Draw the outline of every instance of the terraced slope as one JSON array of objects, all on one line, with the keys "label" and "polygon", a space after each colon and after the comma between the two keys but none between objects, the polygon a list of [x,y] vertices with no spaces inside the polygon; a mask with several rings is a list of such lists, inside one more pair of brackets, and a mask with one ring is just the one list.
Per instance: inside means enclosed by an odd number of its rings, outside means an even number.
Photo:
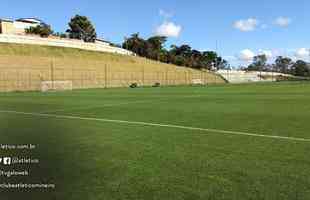
[{"label": "terraced slope", "polygon": [[212,73],[158,62],[139,57],[88,51],[76,49],[31,45],[6,44],[2,43],[0,46],[0,91],[16,91],[39,90],[41,89],[42,82],[52,81],[56,84],[62,81],[71,81],[74,89],[85,88],[122,87],[126,87],[133,83],[149,86],[159,82],[162,85],[183,85],[197,83],[209,84],[216,83],[225,83],[224,79],[219,76]]}]

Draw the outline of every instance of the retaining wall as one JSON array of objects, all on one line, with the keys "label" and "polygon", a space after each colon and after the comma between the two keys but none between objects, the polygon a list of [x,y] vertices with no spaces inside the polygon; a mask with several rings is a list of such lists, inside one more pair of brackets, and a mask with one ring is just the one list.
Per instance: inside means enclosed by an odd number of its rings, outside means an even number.
[{"label": "retaining wall", "polygon": [[224,77],[229,83],[239,83],[258,82],[269,82],[276,81],[276,80],[278,76],[289,77],[293,77],[292,75],[274,72],[267,72],[253,71],[233,70],[219,70],[217,73]]},{"label": "retaining wall", "polygon": [[131,83],[138,83],[139,85],[150,86],[159,83],[162,85],[183,85],[200,83],[204,84],[225,83],[225,81],[220,77],[211,73],[183,67],[178,67],[171,65],[162,65],[145,67],[142,63],[129,63],[108,62],[78,59],[58,58],[37,57],[25,56],[0,56],[0,91],[23,91],[42,90],[42,82],[50,81],[55,82],[68,81],[72,82],[73,89],[88,88],[128,87]]}]

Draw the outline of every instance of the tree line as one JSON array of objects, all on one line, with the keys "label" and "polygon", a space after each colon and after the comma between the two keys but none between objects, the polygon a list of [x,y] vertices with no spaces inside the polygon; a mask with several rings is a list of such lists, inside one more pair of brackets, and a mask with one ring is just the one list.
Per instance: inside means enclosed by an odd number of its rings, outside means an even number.
[{"label": "tree line", "polygon": [[301,76],[310,77],[310,64],[305,61],[301,60],[294,61],[290,58],[288,57],[278,56],[274,62],[274,63],[269,64],[268,62],[267,64],[267,56],[263,54],[259,55],[258,55],[253,58],[253,62],[244,70],[253,71],[259,71],[276,72],[295,75],[296,76]]},{"label": "tree line", "polygon": [[[188,45],[172,45],[169,49],[165,48],[165,44],[167,40],[167,37],[157,36],[153,36],[147,39],[140,38],[138,33],[134,33],[128,38],[126,38],[122,45],[111,44],[118,47],[122,47],[133,52],[138,55],[144,57],[161,62],[174,64],[176,65],[189,67],[197,69],[207,69],[209,70],[214,69],[219,69],[228,68],[229,66],[228,62],[213,51],[200,51],[193,49]],[[85,16],[75,15],[77,16],[72,17],[68,24],[69,27],[65,33],[61,32],[54,32],[50,25],[42,23],[36,27],[31,27],[26,29],[25,32],[28,34],[36,34],[42,37],[46,37],[53,35],[62,38],[66,38],[77,39],[82,40],[86,42],[95,42],[97,36],[95,28],[90,20]]]},{"label": "tree line", "polygon": [[[190,46],[185,44],[179,46],[175,45],[171,45],[169,49],[164,46],[168,38],[161,36],[153,36],[147,39],[141,38],[138,33],[134,33],[129,37],[125,39],[122,45],[111,44],[114,46],[122,47],[133,52],[138,55],[150,59],[166,63],[198,69],[214,70],[223,69],[230,69],[229,63],[215,52],[213,51],[199,51],[194,49]],[[50,25],[43,23],[35,27],[31,27],[24,30],[28,34],[36,34],[45,37],[52,35],[64,38],[78,39],[87,42],[95,42],[97,36],[95,28],[90,20],[85,16],[76,15],[68,22],[68,28],[65,33],[59,32],[55,33],[52,29]],[[280,56],[276,58],[275,62],[271,64],[267,63],[267,56],[263,54],[254,57],[253,61],[250,65],[243,69],[251,71],[269,71],[278,72],[300,76],[310,76],[310,64],[302,60],[298,60],[294,62],[291,58]]]},{"label": "tree line", "polygon": [[147,39],[144,39],[139,36],[139,33],[134,33],[128,39],[127,37],[122,45],[123,48],[131,51],[137,54],[137,55],[161,62],[173,64],[180,66],[184,66],[197,69],[208,69],[206,70],[228,68],[229,66],[228,62],[224,59],[222,57],[218,56],[216,52],[212,51],[200,51],[193,49],[188,45],[181,45],[179,46],[175,45],[171,45],[169,49],[165,48],[165,44],[168,38],[161,36],[153,36]]}]

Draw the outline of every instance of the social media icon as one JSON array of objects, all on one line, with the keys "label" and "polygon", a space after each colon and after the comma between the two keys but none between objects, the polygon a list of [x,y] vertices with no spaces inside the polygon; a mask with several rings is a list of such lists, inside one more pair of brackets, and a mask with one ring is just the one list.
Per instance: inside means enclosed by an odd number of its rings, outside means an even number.
[{"label": "social media icon", "polygon": [[3,164],[6,165],[11,165],[11,158],[9,157],[4,157],[3,160]]}]

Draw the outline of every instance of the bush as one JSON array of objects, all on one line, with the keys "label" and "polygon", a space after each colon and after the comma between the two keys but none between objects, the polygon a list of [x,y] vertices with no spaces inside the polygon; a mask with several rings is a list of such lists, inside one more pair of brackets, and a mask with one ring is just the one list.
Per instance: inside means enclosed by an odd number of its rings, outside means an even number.
[{"label": "bush", "polygon": [[35,27],[30,27],[25,29],[26,34],[33,34],[40,35],[42,37],[47,37],[53,33],[53,32],[50,26],[46,24],[43,24],[39,25]]},{"label": "bush", "polygon": [[137,88],[138,86],[138,84],[136,83],[132,83],[130,86],[130,88]]},{"label": "bush", "polygon": [[157,82],[151,87],[160,87],[160,83],[158,82]]},{"label": "bush", "polygon": [[53,33],[53,37],[54,36],[61,38],[69,38],[69,37],[66,33],[56,32],[58,33]]}]

